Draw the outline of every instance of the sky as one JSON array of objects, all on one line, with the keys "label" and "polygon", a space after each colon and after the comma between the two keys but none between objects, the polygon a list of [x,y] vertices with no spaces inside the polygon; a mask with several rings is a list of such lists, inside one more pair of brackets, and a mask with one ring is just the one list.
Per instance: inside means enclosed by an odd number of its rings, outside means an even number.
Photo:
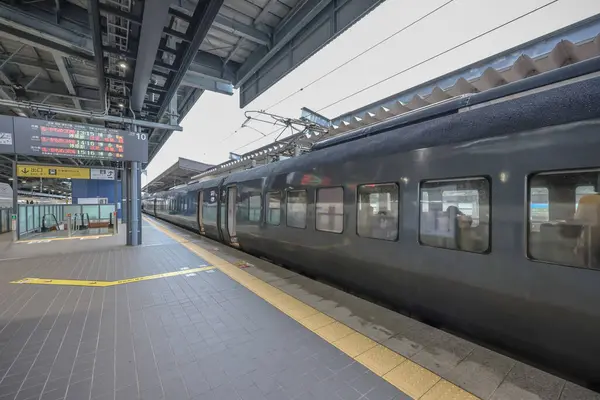
[{"label": "sky", "polygon": [[[288,117],[299,118],[302,106],[317,111],[328,118],[332,118],[510,48],[579,21],[600,12],[600,0],[561,0],[531,15],[385,82],[327,108],[331,104],[359,90],[512,19],[546,4],[551,0],[455,0],[435,13],[309,87],[272,108],[268,112]],[[182,157],[211,164],[218,164],[227,160],[230,151],[241,154],[270,143],[275,137],[262,138],[262,134],[250,128],[239,129],[245,118],[244,111],[266,109],[330,71],[401,28],[440,6],[449,0],[387,0],[244,108],[240,109],[238,91],[231,96],[206,91],[181,123],[183,131],[174,133],[149,165],[142,179],[143,186]],[[251,126],[265,133],[272,132],[274,127],[252,121]]]}]

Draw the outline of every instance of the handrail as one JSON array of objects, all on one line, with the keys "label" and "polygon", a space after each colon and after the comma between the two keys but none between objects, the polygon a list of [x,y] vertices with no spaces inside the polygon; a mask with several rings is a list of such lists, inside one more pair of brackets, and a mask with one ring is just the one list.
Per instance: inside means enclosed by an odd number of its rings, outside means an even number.
[{"label": "handrail", "polygon": [[53,226],[56,227],[57,232],[59,230],[60,230],[58,221],[55,215],[56,214],[44,214],[42,218],[42,221],[41,232],[47,232],[51,230],[51,228],[47,227],[46,222],[46,217],[52,217],[54,218],[54,222]]}]

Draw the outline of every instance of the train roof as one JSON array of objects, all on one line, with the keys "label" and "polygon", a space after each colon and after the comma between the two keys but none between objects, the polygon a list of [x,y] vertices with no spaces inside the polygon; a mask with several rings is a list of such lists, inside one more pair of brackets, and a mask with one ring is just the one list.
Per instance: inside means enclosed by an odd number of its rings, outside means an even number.
[{"label": "train roof", "polygon": [[579,77],[596,73],[600,70],[600,56],[514,82],[476,94],[465,95],[397,116],[375,124],[348,132],[332,138],[326,139],[316,143],[311,149],[315,151],[385,132],[389,130],[411,125],[452,114],[456,114],[465,108],[480,105],[502,99],[509,99],[513,96],[544,88],[550,88],[554,85],[564,83]]},{"label": "train roof", "polygon": [[328,147],[277,163],[276,174],[310,170],[319,164],[338,164],[362,158],[372,158],[376,156],[461,143],[465,143],[557,125],[600,118],[600,74],[571,82],[563,82],[550,89],[528,93],[498,101],[478,104],[464,108],[461,112],[454,113],[406,126],[386,126],[385,130]]},{"label": "train roof", "polygon": [[275,167],[276,163],[272,163],[263,165],[253,168],[241,171],[237,171],[226,176],[224,183],[232,183],[240,181],[245,181],[262,178],[267,176]]},{"label": "train roof", "polygon": [[357,158],[448,145],[521,132],[549,126],[600,118],[600,57],[597,57],[471,96],[465,96],[397,117],[317,143],[311,152],[292,158],[196,183],[191,183],[179,191],[187,191],[209,186],[217,185],[221,182],[237,182],[264,177],[271,173],[277,174],[295,171],[308,171],[318,163],[340,163]]}]

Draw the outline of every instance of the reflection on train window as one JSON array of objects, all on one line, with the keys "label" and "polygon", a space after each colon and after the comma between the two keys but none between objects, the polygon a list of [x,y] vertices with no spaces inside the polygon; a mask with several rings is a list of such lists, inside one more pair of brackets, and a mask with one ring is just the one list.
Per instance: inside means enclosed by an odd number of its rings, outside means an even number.
[{"label": "reflection on train window", "polygon": [[343,187],[336,187],[334,188],[321,188],[317,190],[316,213],[316,230],[337,233],[341,233],[343,230],[344,221],[343,202]]},{"label": "reflection on train window", "polygon": [[281,207],[281,192],[268,192],[267,195],[267,207],[266,220],[267,224],[274,225],[280,225]]},{"label": "reflection on train window", "polygon": [[249,210],[248,201],[248,193],[237,193],[235,213],[235,217],[236,223],[240,224],[248,221]]},{"label": "reflection on train window", "polygon": [[217,206],[218,208],[217,196],[218,194],[216,188],[212,188],[204,191],[203,193],[202,216],[203,223],[212,225],[216,225],[217,221]]},{"label": "reflection on train window", "polygon": [[248,216],[249,221],[254,222],[260,222],[261,206],[261,198],[260,194],[256,194],[254,193],[250,195],[249,200],[249,218]]},{"label": "reflection on train window", "polygon": [[535,174],[529,178],[529,225],[528,254],[529,258],[572,266],[600,269],[600,194],[597,193],[600,182],[600,170],[582,170],[578,171],[543,173]]},{"label": "reflection on train window", "polygon": [[428,181],[421,184],[420,195],[421,206],[419,239],[422,244],[429,246],[483,253],[489,250],[490,193],[490,182],[484,178],[469,178],[467,179]]},{"label": "reflection on train window", "polygon": [[357,233],[361,237],[373,238],[383,240],[395,241],[398,237],[398,231],[399,189],[397,184],[393,183],[387,183],[385,184],[368,184],[358,186]]},{"label": "reflection on train window", "polygon": [[305,190],[298,190],[294,191],[288,191],[287,194],[286,220],[287,226],[297,228],[306,228],[307,199],[307,194]]}]

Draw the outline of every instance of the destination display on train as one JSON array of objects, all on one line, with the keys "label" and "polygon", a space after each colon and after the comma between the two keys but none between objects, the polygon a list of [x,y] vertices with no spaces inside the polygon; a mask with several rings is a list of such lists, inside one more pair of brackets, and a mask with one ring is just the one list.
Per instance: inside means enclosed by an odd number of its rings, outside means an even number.
[{"label": "destination display on train", "polygon": [[48,156],[93,159],[116,161],[136,161],[147,162],[148,156],[148,143],[146,133],[141,133],[110,129],[101,126],[80,124],[61,121],[49,121],[14,117],[15,149],[17,154],[37,156]]}]

